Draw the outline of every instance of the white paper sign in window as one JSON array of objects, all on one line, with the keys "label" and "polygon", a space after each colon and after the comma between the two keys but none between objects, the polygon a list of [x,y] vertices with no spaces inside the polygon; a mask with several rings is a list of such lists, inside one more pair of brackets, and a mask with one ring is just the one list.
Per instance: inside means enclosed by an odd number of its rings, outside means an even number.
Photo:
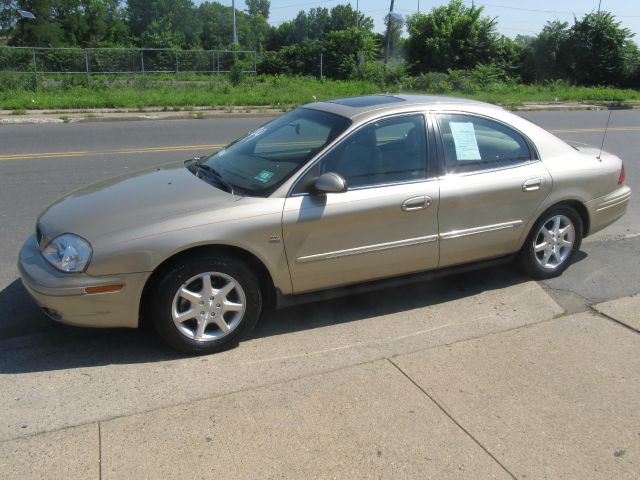
[{"label": "white paper sign in window", "polygon": [[480,154],[473,124],[472,122],[449,122],[449,124],[453,138],[456,152],[457,161],[477,161],[482,159]]}]

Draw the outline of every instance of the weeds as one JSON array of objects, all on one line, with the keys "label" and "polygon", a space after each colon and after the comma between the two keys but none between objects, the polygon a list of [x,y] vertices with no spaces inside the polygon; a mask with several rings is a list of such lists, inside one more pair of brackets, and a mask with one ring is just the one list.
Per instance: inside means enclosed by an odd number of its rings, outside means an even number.
[{"label": "weeds", "polygon": [[285,111],[298,105],[324,99],[387,92],[423,93],[462,96],[504,105],[511,108],[530,102],[571,101],[627,105],[629,101],[640,100],[640,91],[607,87],[577,87],[564,82],[554,82],[542,85],[525,85],[500,76],[489,70],[457,71],[424,74],[416,77],[407,77],[399,66],[391,66],[385,71],[373,65],[364,64],[355,79],[346,81],[282,75],[234,76],[186,75],[176,82],[175,77],[159,75],[133,79],[127,76],[91,77],[70,75],[64,78],[51,77],[34,79],[33,75],[0,74],[0,108],[20,112],[30,109],[79,109],[108,108],[141,110],[152,107],[165,111],[193,110],[200,106],[232,112],[235,107],[276,108]]}]

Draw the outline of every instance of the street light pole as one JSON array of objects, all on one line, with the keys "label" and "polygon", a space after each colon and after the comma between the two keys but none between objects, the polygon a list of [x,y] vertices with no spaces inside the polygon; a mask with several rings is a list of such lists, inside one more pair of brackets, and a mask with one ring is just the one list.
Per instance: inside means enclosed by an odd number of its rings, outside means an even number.
[{"label": "street light pole", "polygon": [[232,11],[233,31],[233,44],[236,45],[238,44],[237,34],[236,25],[236,15],[235,4],[235,0],[232,0]]},{"label": "street light pole", "polygon": [[388,25],[387,26],[387,39],[385,53],[384,64],[387,65],[390,53],[390,46],[391,30],[392,16],[394,5],[394,0],[391,0],[389,13],[387,21]]},{"label": "street light pole", "polygon": [[389,63],[389,51],[391,48],[391,23],[393,20],[393,4],[396,0],[391,0],[391,5],[389,8],[389,15],[387,18],[387,47],[384,52],[384,64]]}]

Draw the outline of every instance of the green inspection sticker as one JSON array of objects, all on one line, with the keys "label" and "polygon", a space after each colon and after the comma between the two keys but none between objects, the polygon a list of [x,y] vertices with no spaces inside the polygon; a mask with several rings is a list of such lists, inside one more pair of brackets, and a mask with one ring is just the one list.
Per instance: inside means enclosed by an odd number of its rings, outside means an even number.
[{"label": "green inspection sticker", "polygon": [[265,170],[262,170],[254,177],[255,179],[264,183],[268,182],[274,175],[274,172],[269,171]]}]

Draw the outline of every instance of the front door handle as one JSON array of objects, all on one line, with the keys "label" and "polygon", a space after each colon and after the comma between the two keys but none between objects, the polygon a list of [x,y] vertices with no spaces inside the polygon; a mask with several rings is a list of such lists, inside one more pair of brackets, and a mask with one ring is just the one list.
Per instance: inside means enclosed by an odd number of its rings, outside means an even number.
[{"label": "front door handle", "polygon": [[536,191],[540,189],[544,183],[544,180],[541,178],[533,178],[524,182],[522,186],[522,190],[526,192]]},{"label": "front door handle", "polygon": [[432,199],[427,196],[420,196],[418,197],[414,197],[410,198],[403,202],[401,207],[402,211],[408,212],[413,211],[420,210],[429,207],[432,203]]}]

